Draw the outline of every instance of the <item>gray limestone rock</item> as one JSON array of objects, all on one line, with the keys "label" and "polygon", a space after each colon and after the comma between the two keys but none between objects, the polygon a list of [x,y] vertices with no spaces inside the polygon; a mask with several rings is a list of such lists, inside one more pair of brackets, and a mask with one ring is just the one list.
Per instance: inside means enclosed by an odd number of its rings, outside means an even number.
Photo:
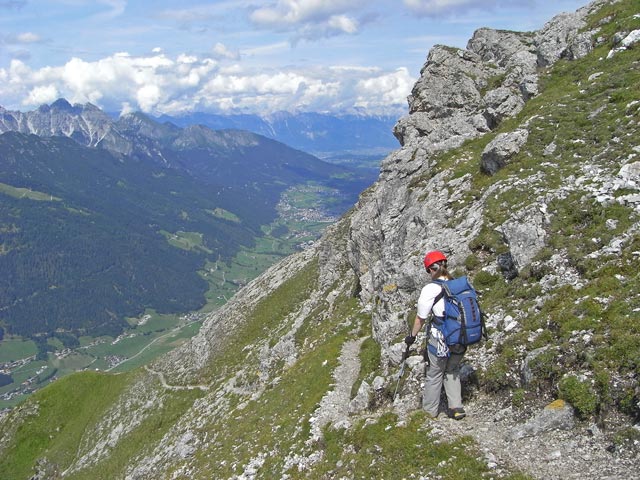
[{"label": "gray limestone rock", "polygon": [[502,225],[502,232],[506,242],[509,246],[511,256],[516,269],[520,270],[523,266],[528,265],[538,252],[545,246],[546,232],[544,228],[545,222],[545,215],[535,206],[513,214],[511,218]]},{"label": "gray limestone rock", "polygon": [[521,111],[524,106],[525,102],[519,91],[515,91],[509,88],[501,87],[490,91],[485,95],[484,99],[486,106],[486,115],[489,125],[493,128],[499,124],[505,118],[512,117]]},{"label": "gray limestone rock", "polygon": [[365,411],[369,406],[370,401],[373,391],[373,387],[363,380],[355,397],[353,398],[349,404],[349,413],[353,415]]},{"label": "gray limestone rock", "polygon": [[488,174],[493,175],[499,170],[508,164],[511,159],[517,154],[528,139],[528,131],[524,129],[520,129],[515,131],[500,134],[486,146],[482,153],[481,164],[481,170]]},{"label": "gray limestone rock", "polygon": [[[573,13],[564,13],[554,17],[551,21],[547,22],[541,30],[536,33],[535,42],[538,58],[538,65],[542,67],[551,65],[561,58],[566,57],[570,57],[569,52],[570,46],[575,42],[580,30],[586,25],[583,19],[583,14],[577,12]],[[584,37],[580,35],[578,42],[584,42]]]},{"label": "gray limestone rock", "polygon": [[548,405],[538,414],[523,425],[518,426],[513,429],[510,435],[510,440],[517,440],[529,436],[535,436],[552,429],[569,430],[575,427],[575,420],[572,406],[561,400],[558,400]]},{"label": "gray limestone rock", "polygon": [[490,70],[483,63],[480,57],[472,52],[436,45],[429,53],[427,61],[421,72],[421,77],[416,83],[409,98],[410,113],[421,111],[429,113],[432,118],[443,118],[461,110],[474,110],[480,105],[481,99],[479,88],[485,84],[490,75]]}]

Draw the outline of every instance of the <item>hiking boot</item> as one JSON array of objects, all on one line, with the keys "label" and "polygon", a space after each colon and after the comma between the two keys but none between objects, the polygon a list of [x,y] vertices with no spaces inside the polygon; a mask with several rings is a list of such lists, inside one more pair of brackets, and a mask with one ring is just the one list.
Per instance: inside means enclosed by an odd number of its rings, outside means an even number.
[{"label": "hiking boot", "polygon": [[462,419],[467,415],[462,407],[458,408],[449,409],[448,414],[449,418],[451,418],[455,420],[460,420]]}]

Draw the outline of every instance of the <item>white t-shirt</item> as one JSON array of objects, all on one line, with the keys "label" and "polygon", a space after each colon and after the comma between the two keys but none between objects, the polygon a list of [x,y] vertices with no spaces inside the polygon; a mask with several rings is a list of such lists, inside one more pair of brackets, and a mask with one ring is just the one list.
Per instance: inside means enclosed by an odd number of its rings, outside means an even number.
[{"label": "white t-shirt", "polygon": [[442,291],[442,287],[436,283],[429,283],[422,288],[417,305],[417,316],[424,320],[428,318],[433,308],[433,312],[435,316],[444,316],[444,300],[440,299],[435,305],[433,303],[437,295]]}]

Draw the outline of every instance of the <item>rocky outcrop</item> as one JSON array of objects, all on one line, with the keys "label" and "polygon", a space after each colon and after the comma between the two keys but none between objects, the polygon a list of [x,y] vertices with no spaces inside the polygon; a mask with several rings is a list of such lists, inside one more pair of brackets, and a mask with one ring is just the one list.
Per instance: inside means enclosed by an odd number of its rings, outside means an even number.
[{"label": "rocky outcrop", "polygon": [[[464,50],[437,45],[431,50],[408,100],[410,115],[399,120],[393,132],[403,146],[382,163],[380,178],[374,189],[363,196],[352,218],[349,253],[361,284],[363,301],[380,300],[379,307],[374,311],[373,332],[377,340],[387,347],[405,333],[407,316],[418,287],[426,281],[419,260],[426,250],[438,248],[444,250],[454,263],[461,264],[470,253],[469,244],[482,228],[484,203],[491,191],[459,210],[453,207],[471,183],[470,177],[451,178],[437,164],[438,152],[448,151],[497,128],[505,118],[511,118],[519,113],[527,101],[538,93],[538,67],[551,65],[560,58],[577,58],[590,52],[592,33],[581,33],[586,15],[603,2],[595,2],[575,13],[554,17],[540,32],[524,33],[481,29],[476,32]],[[504,224],[505,242],[512,247],[511,256],[517,268],[522,268],[544,245],[544,218],[537,214],[522,225],[522,215],[515,215]],[[493,175],[518,152],[527,140],[527,126],[502,134],[486,147],[482,157],[482,170]]]}]

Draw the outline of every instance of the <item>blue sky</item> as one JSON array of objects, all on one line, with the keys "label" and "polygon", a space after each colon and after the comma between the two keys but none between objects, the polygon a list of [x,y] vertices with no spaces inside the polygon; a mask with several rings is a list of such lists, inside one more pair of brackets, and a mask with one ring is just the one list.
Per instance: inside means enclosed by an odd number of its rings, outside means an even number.
[{"label": "blue sky", "polygon": [[476,28],[485,27],[522,31],[537,30],[559,12],[572,12],[587,4],[587,0],[227,0],[212,1],[194,0],[0,0],[0,107],[25,111],[63,97],[74,103],[90,102],[113,113],[140,110],[153,114],[165,113],[174,115],[192,111],[266,114],[281,110],[294,111],[342,112],[358,110],[368,113],[399,115],[406,109],[406,100],[430,49],[435,43],[464,48]]}]

